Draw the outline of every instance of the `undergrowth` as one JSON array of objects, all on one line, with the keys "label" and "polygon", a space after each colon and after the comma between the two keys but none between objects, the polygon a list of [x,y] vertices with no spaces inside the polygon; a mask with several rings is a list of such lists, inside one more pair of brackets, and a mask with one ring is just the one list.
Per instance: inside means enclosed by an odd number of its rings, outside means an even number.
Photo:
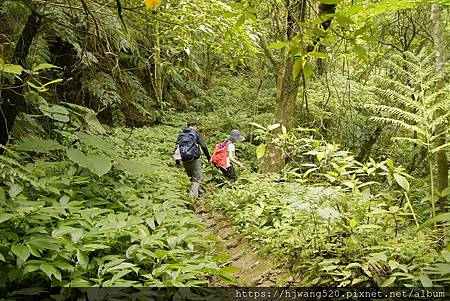
[{"label": "undergrowth", "polygon": [[429,206],[420,201],[422,192],[411,189],[410,183],[415,180],[390,160],[379,162],[372,160],[364,164],[357,162],[350,153],[324,141],[305,136],[303,129],[300,134],[288,133],[280,136],[278,142],[292,162],[281,174],[264,175],[254,174],[244,174],[232,188],[219,190],[207,200],[212,209],[223,211],[234,226],[269,256],[276,258],[280,263],[290,268],[301,286],[421,286],[446,284],[450,266],[449,262],[448,236],[446,231],[418,231],[419,224],[430,217]]},{"label": "undergrowth", "polygon": [[0,189],[0,288],[9,292],[28,287],[136,286],[205,286],[210,278],[214,276],[232,280],[216,263],[213,252],[215,240],[205,229],[193,211],[190,199],[186,197],[187,179],[175,168],[169,166],[173,144],[167,136],[177,136],[177,129],[165,126],[130,130],[117,128],[108,133],[95,133],[89,126],[83,134],[70,126],[51,138],[30,137],[8,148],[5,156],[0,157],[1,177],[4,184]]}]

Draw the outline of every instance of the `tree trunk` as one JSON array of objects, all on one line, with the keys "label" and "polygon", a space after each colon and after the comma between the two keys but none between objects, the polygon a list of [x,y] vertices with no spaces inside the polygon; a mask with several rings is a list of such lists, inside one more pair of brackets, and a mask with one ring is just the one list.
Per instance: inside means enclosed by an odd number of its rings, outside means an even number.
[{"label": "tree trunk", "polygon": [[212,56],[210,48],[211,48],[210,45],[207,45],[206,56],[207,62],[206,60],[205,73],[204,84],[203,82],[204,89],[208,90],[210,87],[210,86],[213,76],[215,68],[216,61],[214,57],[210,57]]},{"label": "tree trunk", "polygon": [[[2,101],[0,111],[0,135],[0,145],[6,145],[11,131],[18,113],[22,110],[25,104],[23,93],[23,85],[17,83],[10,88],[2,91],[1,99]],[[28,55],[30,47],[34,38],[37,34],[42,22],[42,17],[33,11],[28,18],[26,23],[18,40],[15,49],[11,62],[13,64],[21,65],[22,67],[26,67],[26,59]],[[0,148],[0,155],[3,154],[3,148]],[[22,81],[26,80],[24,75],[21,76]]]},{"label": "tree trunk", "polygon": [[[443,24],[441,16],[442,12],[441,6],[437,4],[432,4],[431,13],[431,17],[434,27],[434,32],[433,36],[436,56],[436,73],[440,79],[437,83],[437,88],[440,89],[445,85],[445,78],[442,76],[445,68],[445,54],[444,43]],[[437,169],[437,174],[438,178],[437,181],[438,191],[441,192],[448,187],[448,161],[445,148],[436,153]],[[436,147],[446,144],[445,129],[446,124],[439,126],[436,130],[436,135],[441,134],[435,143]],[[446,202],[446,197],[440,197],[438,206],[442,208]],[[440,110],[435,114],[440,115],[445,114],[444,110]],[[440,100],[446,96],[438,96]]]},{"label": "tree trunk", "polygon": [[[318,12],[319,16],[331,14],[334,14],[336,9],[337,4],[328,4],[320,3],[318,7]],[[316,63],[317,67],[318,74],[321,75],[324,73],[325,69],[324,60],[320,59],[318,59]],[[332,18],[329,19],[321,23],[320,25],[322,29],[327,30],[331,25]],[[326,49],[324,45],[319,45],[318,50],[320,52],[325,52]],[[319,42],[320,38],[320,36],[318,36],[315,41],[314,43],[315,45]]]},{"label": "tree trunk", "polygon": [[161,68],[161,55],[160,42],[159,29],[159,25],[157,22],[154,29],[155,43],[155,44],[153,56],[154,66],[154,86],[155,94],[159,108],[162,113],[163,105],[163,88]]},{"label": "tree trunk", "polygon": [[[288,131],[292,128],[294,121],[295,106],[301,79],[306,80],[302,75],[303,70],[300,70],[295,76],[293,70],[294,64],[296,59],[289,49],[283,49],[280,59],[275,58],[268,47],[264,37],[261,38],[261,46],[268,57],[275,67],[277,74],[277,94],[274,115],[274,123],[284,125]],[[304,0],[299,1],[287,1],[287,13],[285,21],[286,23],[286,30],[283,41],[291,41],[298,32],[300,28],[299,22],[305,22],[307,2]],[[276,172],[281,171],[285,164],[285,153],[274,143],[269,143],[268,147],[260,167],[260,172]],[[336,4],[319,7],[321,14],[333,13],[336,8]],[[326,31],[332,22],[330,18],[319,25]],[[300,46],[303,47],[302,53],[315,50],[305,45]],[[274,138],[280,133],[281,127],[274,131]],[[321,37],[316,37],[315,43],[318,43]]]},{"label": "tree trunk", "polygon": [[378,138],[381,134],[384,127],[385,126],[381,125],[376,128],[374,132],[365,142],[360,152],[356,158],[356,160],[363,163],[367,161],[369,159],[371,151],[373,146],[376,142]]},{"label": "tree trunk", "polygon": [[[274,116],[274,123],[284,125],[288,131],[292,128],[294,121],[295,106],[301,77],[300,73],[294,78],[292,69],[293,67],[294,59],[290,57],[283,66],[279,66],[277,73],[277,93]],[[261,172],[276,172],[281,170],[285,164],[285,155],[282,149],[278,148],[275,143],[270,143],[267,150],[260,169]],[[281,127],[274,131],[274,135],[278,135],[281,131]]]}]

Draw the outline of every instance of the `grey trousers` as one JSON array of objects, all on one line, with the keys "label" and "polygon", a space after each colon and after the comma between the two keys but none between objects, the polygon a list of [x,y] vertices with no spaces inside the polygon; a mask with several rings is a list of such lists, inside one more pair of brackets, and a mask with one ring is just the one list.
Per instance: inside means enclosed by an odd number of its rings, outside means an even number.
[{"label": "grey trousers", "polygon": [[183,165],[188,176],[189,177],[192,184],[190,189],[189,192],[190,195],[197,198],[199,195],[200,190],[201,172],[201,158],[186,162],[183,162]]}]

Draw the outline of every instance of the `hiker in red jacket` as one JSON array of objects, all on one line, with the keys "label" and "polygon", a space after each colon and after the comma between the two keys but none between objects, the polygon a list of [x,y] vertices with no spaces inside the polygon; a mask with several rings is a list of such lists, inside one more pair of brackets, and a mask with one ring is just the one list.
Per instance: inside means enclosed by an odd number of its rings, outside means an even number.
[{"label": "hiker in red jacket", "polygon": [[216,145],[216,148],[212,157],[211,162],[217,166],[222,172],[230,181],[234,181],[237,177],[235,171],[234,166],[238,166],[240,170],[245,170],[245,166],[239,161],[235,155],[235,142],[241,142],[246,139],[240,134],[238,130],[232,130],[230,134],[226,140],[220,144]]}]

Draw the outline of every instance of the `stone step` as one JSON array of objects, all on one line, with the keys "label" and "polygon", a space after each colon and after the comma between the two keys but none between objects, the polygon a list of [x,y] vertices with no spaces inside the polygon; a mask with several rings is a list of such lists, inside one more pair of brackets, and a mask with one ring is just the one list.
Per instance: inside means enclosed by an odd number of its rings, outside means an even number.
[{"label": "stone step", "polygon": [[257,285],[260,281],[262,282],[265,278],[272,270],[272,265],[269,263],[265,261],[260,261],[250,269],[246,271],[239,275],[239,278],[237,282],[239,286],[246,287],[252,287]]},{"label": "stone step", "polygon": [[239,237],[235,237],[232,239],[227,239],[224,243],[226,247],[226,248],[231,249],[236,247],[240,245],[241,244],[246,243]]},{"label": "stone step", "polygon": [[230,225],[222,214],[215,212],[207,212],[205,205],[198,209],[198,215],[208,231],[214,236],[218,237],[216,251],[221,259],[220,267],[231,266],[240,268],[231,274],[237,278],[236,284],[227,283],[216,278],[211,280],[210,285],[226,287],[236,285],[242,287],[283,287],[291,285],[295,282],[288,268],[284,266],[275,266],[269,258],[264,258],[256,253],[258,252],[253,250],[247,239],[236,234],[236,228]]},{"label": "stone step", "polygon": [[224,241],[233,234],[234,231],[232,227],[224,227],[218,231],[216,235],[217,235],[220,240]]},{"label": "stone step", "polygon": [[255,254],[247,253],[232,263],[231,266],[239,267],[241,271],[242,272],[246,272],[246,271],[251,269],[260,262],[259,257],[254,255]]}]

